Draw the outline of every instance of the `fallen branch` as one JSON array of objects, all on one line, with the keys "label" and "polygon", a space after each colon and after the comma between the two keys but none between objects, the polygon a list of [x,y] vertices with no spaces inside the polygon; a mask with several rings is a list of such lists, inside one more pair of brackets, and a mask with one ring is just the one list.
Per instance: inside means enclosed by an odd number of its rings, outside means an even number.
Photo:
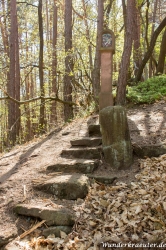
[{"label": "fallen branch", "polygon": [[46,222],[46,220],[42,220],[42,221],[33,226],[33,227],[19,236],[20,240],[21,239],[33,232],[33,231],[39,227]]}]

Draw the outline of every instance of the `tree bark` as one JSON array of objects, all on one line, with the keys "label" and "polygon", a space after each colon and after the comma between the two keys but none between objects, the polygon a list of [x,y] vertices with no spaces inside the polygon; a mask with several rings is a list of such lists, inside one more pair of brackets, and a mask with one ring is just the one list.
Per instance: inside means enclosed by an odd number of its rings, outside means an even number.
[{"label": "tree bark", "polygon": [[116,100],[116,104],[119,105],[124,105],[126,100],[126,89],[128,74],[129,67],[130,63],[130,59],[132,48],[133,37],[134,29],[134,18],[135,18],[133,10],[135,6],[134,7],[135,4],[133,0],[129,0],[127,1],[126,18],[126,31],[125,35],[124,48],[122,58],[119,75],[118,80],[117,93]]},{"label": "tree bark", "polygon": [[134,0],[135,3],[134,8],[134,12],[135,18],[134,23],[135,21],[135,27],[133,37],[134,42],[133,49],[133,53],[134,69],[134,76],[136,76],[141,60],[141,56],[140,39],[140,16],[138,6],[136,2],[136,0]]},{"label": "tree bark", "polygon": [[[65,61],[65,67],[64,86],[64,101],[68,101],[72,102],[72,91],[73,73],[73,66],[72,49],[72,0],[65,0],[65,50],[66,54]],[[64,118],[65,122],[73,118],[73,109],[71,105],[64,104]]]},{"label": "tree bark", "polygon": [[[20,99],[20,72],[19,57],[19,53],[18,32],[17,14],[16,7],[16,0],[11,0],[10,3],[10,19],[11,23],[9,40],[10,50],[10,66],[9,71],[10,77],[10,81],[8,82],[7,89],[9,95],[19,101]],[[16,141],[19,136],[20,126],[20,113],[19,104],[13,103],[9,100],[8,111],[8,117],[9,137],[9,144],[14,145]]]},{"label": "tree bark", "polygon": [[[52,50],[53,48],[52,57],[52,90],[53,94],[56,95],[57,93],[57,84],[56,80],[57,70],[57,54],[56,50],[57,40],[57,8],[56,4],[57,2],[58,1],[54,0],[53,7],[53,39]],[[57,104],[56,101],[53,101],[51,105],[51,123],[54,124],[57,122],[57,112],[56,108]]]},{"label": "tree bark", "polygon": [[[43,35],[43,25],[42,8],[42,0],[39,0],[38,10],[38,14],[39,30],[40,49],[39,50],[39,71],[40,89],[41,97],[44,97],[45,93],[44,86],[44,82],[43,65],[43,48],[44,44]],[[39,128],[40,132],[44,132],[45,130],[45,103],[44,99],[41,99],[40,110]]]},{"label": "tree bark", "polygon": [[164,31],[161,44],[159,57],[158,64],[156,72],[156,74],[160,74],[158,73],[163,74],[164,72],[165,61],[166,53],[166,28],[165,31]]},{"label": "tree bark", "polygon": [[150,58],[151,56],[156,43],[156,41],[159,35],[166,25],[166,16],[162,21],[158,27],[154,32],[152,36],[151,41],[149,47],[149,48],[145,54],[143,60],[142,60],[135,79],[136,81],[137,82],[141,80],[142,75],[144,68],[146,64]]},{"label": "tree bark", "polygon": [[96,49],[94,63],[94,67],[93,71],[92,80],[93,94],[96,101],[98,100],[98,98],[100,90],[100,68],[101,64],[100,51],[99,51],[101,47],[101,36],[103,29],[103,23],[104,7],[103,0],[98,0],[98,11],[97,26],[97,30],[96,45]]}]

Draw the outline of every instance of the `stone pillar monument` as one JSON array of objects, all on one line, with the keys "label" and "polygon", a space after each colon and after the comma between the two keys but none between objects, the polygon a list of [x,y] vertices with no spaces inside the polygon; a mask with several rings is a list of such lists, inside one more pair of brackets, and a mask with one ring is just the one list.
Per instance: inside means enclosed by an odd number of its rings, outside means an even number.
[{"label": "stone pillar monument", "polygon": [[127,120],[127,116],[124,107],[118,106],[113,106],[112,85],[113,58],[113,54],[115,53],[115,39],[114,34],[111,30],[107,30],[103,31],[102,36],[101,59],[101,90],[99,98],[100,117],[100,127],[102,135],[102,140],[104,156],[105,160],[112,168],[117,169],[126,169],[130,167],[132,163],[132,148]]},{"label": "stone pillar monument", "polygon": [[100,50],[101,54],[101,91],[99,97],[99,109],[101,110],[106,107],[108,106],[112,106],[113,105],[112,86],[112,81],[113,61],[113,55],[115,52],[115,40],[114,33],[110,30],[106,29],[102,34],[102,46]]}]

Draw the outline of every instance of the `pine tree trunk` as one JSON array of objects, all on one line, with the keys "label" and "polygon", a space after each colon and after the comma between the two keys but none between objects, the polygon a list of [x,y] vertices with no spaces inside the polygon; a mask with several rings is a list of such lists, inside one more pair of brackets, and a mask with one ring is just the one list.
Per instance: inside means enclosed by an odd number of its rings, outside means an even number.
[{"label": "pine tree trunk", "polygon": [[101,64],[100,51],[99,51],[101,47],[101,36],[103,29],[103,23],[104,7],[103,0],[98,0],[98,11],[97,28],[97,32],[96,45],[96,49],[94,63],[94,67],[93,71],[92,80],[93,94],[96,101],[98,102],[98,99],[100,91],[100,68]]},{"label": "pine tree trunk", "polygon": [[[8,83],[7,90],[9,95],[19,101],[20,99],[20,75],[19,54],[18,33],[17,13],[16,8],[16,0],[11,0],[10,3],[10,14],[11,26],[9,39],[10,49],[10,69],[9,67],[10,80]],[[9,100],[8,111],[8,117],[9,137],[9,143],[13,145],[14,145],[19,135],[20,125],[20,112],[19,105],[10,101]]]},{"label": "pine tree trunk", "polygon": [[134,19],[133,10],[135,6],[134,7],[135,4],[133,0],[129,0],[127,1],[126,18],[126,30],[125,35],[124,48],[122,58],[119,75],[118,80],[117,92],[116,103],[118,105],[124,105],[126,101],[126,88],[128,76],[128,72],[130,63],[130,59],[132,48],[134,24]]},{"label": "pine tree trunk", "polygon": [[159,57],[157,69],[156,74],[160,74],[159,73],[163,74],[164,72],[165,61],[166,53],[166,28],[165,31],[164,31],[161,44]]},{"label": "pine tree trunk", "polygon": [[[42,0],[39,0],[38,11],[39,30],[40,47],[39,54],[39,71],[40,89],[41,97],[44,97],[45,93],[44,86],[43,67],[43,48],[44,44],[43,35],[43,25],[42,8]],[[45,130],[45,103],[44,99],[41,99],[40,110],[39,128],[40,132],[44,132]]]},{"label": "pine tree trunk", "polygon": [[[73,73],[73,67],[72,48],[72,0],[65,0],[65,50],[66,54],[65,61],[65,67],[64,86],[64,101],[72,102],[72,91]],[[73,107],[67,104],[65,104],[64,107],[64,118],[65,122],[73,118]]]}]

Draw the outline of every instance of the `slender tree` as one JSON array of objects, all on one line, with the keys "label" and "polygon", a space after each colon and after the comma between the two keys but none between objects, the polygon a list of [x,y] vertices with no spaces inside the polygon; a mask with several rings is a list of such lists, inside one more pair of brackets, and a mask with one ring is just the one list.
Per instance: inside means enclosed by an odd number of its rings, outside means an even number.
[{"label": "slender tree", "polygon": [[120,105],[124,105],[125,104],[126,96],[126,87],[127,83],[128,73],[130,62],[130,58],[132,50],[133,37],[134,27],[134,20],[135,16],[134,15],[135,1],[131,0],[127,0],[126,19],[126,28],[125,35],[124,48],[122,58],[119,75],[118,80],[117,91],[116,104]]},{"label": "slender tree", "polygon": [[156,43],[156,41],[159,35],[164,28],[165,28],[166,24],[166,17],[165,17],[156,29],[153,34],[150,42],[149,48],[145,54],[143,60],[142,60],[139,68],[135,79],[137,82],[141,80],[141,77],[144,69],[146,65],[146,64],[150,58],[151,56]]},{"label": "slender tree", "polygon": [[[56,49],[57,43],[57,4],[56,6],[57,2],[58,1],[54,0],[53,7],[53,35],[52,50],[53,48],[52,57],[52,90],[55,96],[57,93],[57,84],[56,80],[57,70],[57,53]],[[51,123],[53,123],[53,124],[57,122],[57,114],[56,105],[56,101],[53,101],[51,107]]]},{"label": "slender tree", "polygon": [[[64,86],[64,101],[72,101],[72,91],[73,73],[73,67],[72,48],[72,0],[65,0],[65,50],[66,54],[65,61],[65,67]],[[67,121],[73,118],[73,109],[71,105],[65,104],[64,107],[64,120]]]},{"label": "slender tree", "polygon": [[93,94],[96,101],[99,95],[100,89],[100,69],[101,63],[100,54],[100,50],[99,52],[101,45],[101,34],[103,30],[103,23],[104,7],[103,0],[98,0],[98,9],[97,26],[97,31],[96,44],[96,48],[94,62],[94,67],[93,71],[92,80]]},{"label": "slender tree", "polygon": [[[44,97],[45,93],[44,84],[43,64],[43,49],[44,45],[43,32],[43,25],[42,8],[42,0],[39,0],[38,8],[38,12],[39,30],[40,47],[39,52],[39,71],[40,89],[41,97]],[[44,99],[41,99],[40,110],[40,119],[39,124],[40,132],[44,132],[45,128],[45,103]]]},{"label": "slender tree", "polygon": [[[17,12],[16,9],[16,0],[11,0],[10,3],[10,22],[11,20],[10,29],[9,43],[10,47],[10,69],[9,67],[10,80],[8,83],[7,90],[9,95],[19,101],[20,99],[20,74],[19,53],[18,32]],[[19,135],[20,127],[20,110],[19,105],[10,101],[9,100],[8,111],[8,117],[9,137],[9,142],[13,145],[14,145]]]},{"label": "slender tree", "polygon": [[158,63],[157,68],[156,74],[160,74],[158,73],[163,74],[164,72],[165,61],[166,53],[166,27],[162,37],[162,43],[161,41],[160,51]]}]

